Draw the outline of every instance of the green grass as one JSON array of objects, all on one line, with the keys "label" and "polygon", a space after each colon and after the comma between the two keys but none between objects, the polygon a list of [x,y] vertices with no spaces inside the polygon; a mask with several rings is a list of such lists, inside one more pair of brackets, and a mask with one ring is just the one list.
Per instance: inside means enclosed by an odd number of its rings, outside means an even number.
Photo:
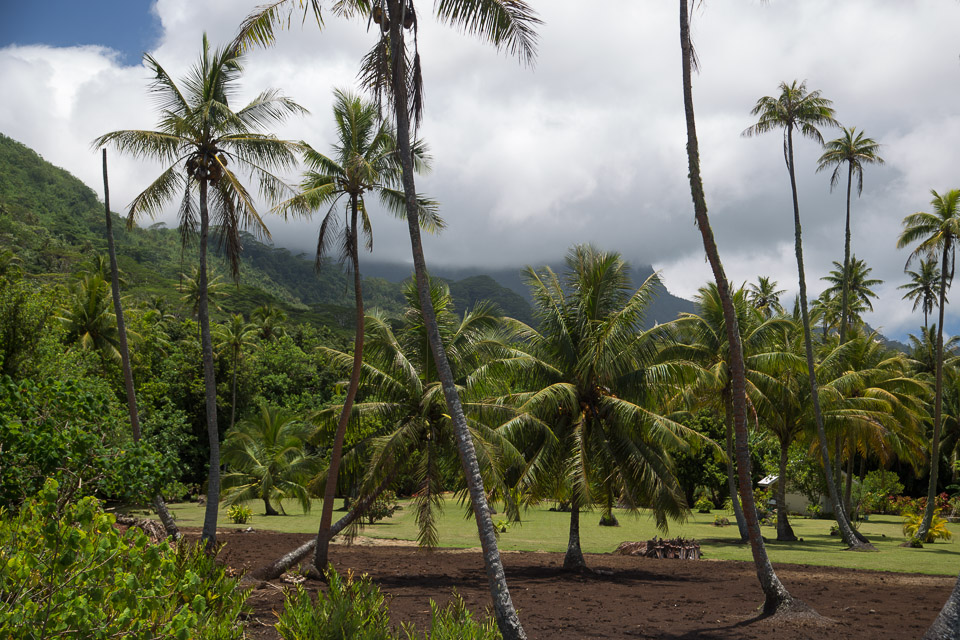
[{"label": "green grass", "polygon": [[[880,553],[859,553],[846,551],[838,537],[828,535],[832,521],[792,518],[791,523],[801,542],[781,543],[775,542],[776,532],[773,527],[763,527],[763,535],[768,538],[767,549],[773,562],[946,575],[956,575],[960,569],[960,537],[953,541],[928,544],[922,549],[903,548],[902,519],[897,516],[874,515],[859,528],[878,549]],[[720,511],[704,514],[695,513],[684,523],[671,523],[668,534],[658,531],[652,518],[646,513],[635,515],[617,511],[620,527],[598,527],[599,512],[581,513],[581,544],[585,553],[610,553],[623,541],[647,540],[655,536],[693,538],[699,541],[706,558],[712,559],[752,561],[749,545],[740,544],[736,526],[714,527],[714,515],[728,515]],[[500,536],[500,549],[507,550],[563,552],[566,548],[570,514],[549,511],[548,506],[527,510],[520,524],[511,524],[508,531]],[[320,501],[316,501],[311,514],[303,515],[293,502],[288,505],[289,516],[264,516],[262,502],[250,502],[255,516],[246,525],[234,525],[226,518],[226,508],[221,507],[219,525],[223,528],[247,528],[296,533],[315,533],[319,522]],[[479,547],[475,521],[464,517],[464,509],[449,498],[438,526],[441,547]],[[362,536],[415,541],[417,532],[413,509],[405,508],[389,519],[363,529]],[[201,527],[204,506],[187,503],[169,505],[181,526]],[[949,526],[954,536],[960,536],[960,524]],[[494,522],[504,517],[494,514]],[[334,512],[335,520],[343,512]],[[407,508],[409,501],[400,501]]]}]

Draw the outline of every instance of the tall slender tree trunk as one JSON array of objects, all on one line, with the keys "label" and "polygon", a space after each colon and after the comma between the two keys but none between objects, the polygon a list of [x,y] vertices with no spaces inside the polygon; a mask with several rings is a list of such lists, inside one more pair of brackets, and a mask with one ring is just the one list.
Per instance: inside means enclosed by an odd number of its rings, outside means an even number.
[{"label": "tall slender tree trunk", "polygon": [[[109,261],[110,259],[112,296],[117,325],[125,390],[133,438],[138,444],[141,439],[138,409],[135,392],[123,311],[120,295],[119,276],[109,199],[109,188],[107,158],[107,151],[104,147],[102,151],[104,187],[104,199]],[[153,503],[167,534],[177,540],[181,537],[179,530],[168,510],[161,494],[154,495]]]},{"label": "tall slender tree trunk", "polygon": [[819,397],[818,384],[816,379],[812,340],[807,303],[807,297],[802,245],[802,235],[795,175],[792,136],[792,126],[787,131],[787,148],[786,159],[793,199],[793,207],[795,230],[795,250],[798,269],[801,318],[803,327],[806,359],[813,406],[824,471],[827,483],[828,493],[843,541],[852,550],[864,551],[876,549],[854,531],[845,513],[833,475]]},{"label": "tall slender tree trunk", "polygon": [[410,138],[409,107],[407,89],[406,55],[403,38],[400,0],[388,0],[391,53],[393,103],[406,206],[408,229],[410,237],[418,292],[424,320],[438,375],[441,382],[449,413],[452,418],[461,460],[478,528],[496,620],[504,640],[525,640],[526,636],[512,602],[498,549],[496,535],[486,499],[475,450],[439,331],[430,295],[428,278],[420,235],[419,214],[413,168]]},{"label": "tall slender tree trunk", "polygon": [[844,500],[844,506],[847,513],[853,515],[852,504],[852,484],[854,473],[854,455],[853,444],[852,442],[847,462],[847,475],[845,479]]},{"label": "tall slender tree trunk", "polygon": [[945,300],[945,292],[947,285],[948,269],[948,258],[952,247],[949,237],[943,248],[941,279],[941,285],[939,297],[939,323],[937,329],[935,384],[934,429],[931,443],[930,472],[926,506],[924,511],[924,515],[917,533],[917,537],[924,541],[930,528],[935,509],[939,471],[940,443],[942,423],[943,367],[943,332]]},{"label": "tall slender tree trunk", "polygon": [[207,269],[207,255],[209,228],[208,197],[208,182],[204,179],[200,179],[200,234],[198,319],[200,327],[206,410],[207,427],[210,450],[206,506],[201,538],[209,550],[216,546],[216,531],[220,493],[220,474],[219,435],[217,420],[216,395],[216,386],[213,350],[209,319],[207,288],[208,284]]},{"label": "tall slender tree trunk", "polygon": [[789,522],[787,513],[786,502],[787,467],[789,456],[789,449],[790,443],[789,439],[780,439],[779,477],[777,483],[777,541],[796,541],[797,538]]},{"label": "tall slender tree trunk", "polygon": [[721,299],[730,354],[729,369],[730,374],[740,494],[753,557],[760,585],[765,597],[764,612],[769,614],[792,607],[805,607],[799,601],[795,600],[780,581],[769,560],[761,534],[750,480],[750,460],[747,439],[745,379],[745,368],[738,324],[730,290],[709,221],[699,166],[699,154],[692,95],[691,65],[693,56],[689,30],[687,0],[680,0],[680,35],[682,55],[682,73],[690,185],[696,221]]},{"label": "tall slender tree trunk", "polygon": [[236,395],[237,383],[237,370],[238,370],[240,346],[234,346],[233,351],[233,365],[231,385],[231,405],[230,426],[230,430],[232,430],[235,424]]},{"label": "tall slender tree trunk", "polygon": [[749,534],[742,507],[740,503],[736,477],[734,444],[733,407],[729,383],[723,391],[725,435],[725,446],[728,488],[730,492],[731,502],[741,539],[744,542],[749,540]]},{"label": "tall slender tree trunk", "polygon": [[841,304],[840,345],[846,343],[847,325],[849,319],[848,306],[849,291],[850,261],[851,233],[850,225],[851,215],[851,194],[853,166],[848,160],[848,180],[846,202],[845,240]]},{"label": "tall slender tree trunk", "polygon": [[357,231],[358,211],[358,194],[351,194],[351,214],[350,247],[354,277],[355,303],[355,320],[356,324],[352,370],[345,400],[339,419],[331,452],[331,458],[325,488],[320,525],[317,533],[314,566],[322,574],[328,564],[329,542],[332,537],[330,532],[339,468],[342,457],[343,444],[347,427],[359,385],[363,354],[365,326],[361,276],[359,268],[358,235]]},{"label": "tall slender tree trunk", "polygon": [[564,570],[577,571],[583,571],[587,569],[581,548],[579,528],[580,516],[580,506],[578,500],[574,499],[571,502],[571,507],[568,538],[568,545],[563,564]]}]

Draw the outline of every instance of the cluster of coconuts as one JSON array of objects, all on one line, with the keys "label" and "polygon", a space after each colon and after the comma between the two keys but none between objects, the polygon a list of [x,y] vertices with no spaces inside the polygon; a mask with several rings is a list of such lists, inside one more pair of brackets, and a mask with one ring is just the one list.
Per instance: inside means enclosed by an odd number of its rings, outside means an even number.
[{"label": "cluster of coconuts", "polygon": [[228,164],[226,159],[222,154],[204,153],[192,156],[186,161],[186,168],[188,175],[198,180],[207,180],[215,185],[223,176],[223,168]]},{"label": "cluster of coconuts", "polygon": [[[373,7],[371,14],[373,21],[380,26],[386,32],[389,27],[389,22],[384,8],[379,4]],[[411,29],[415,22],[415,15],[412,3],[407,3],[404,13],[403,27],[406,29]]]}]

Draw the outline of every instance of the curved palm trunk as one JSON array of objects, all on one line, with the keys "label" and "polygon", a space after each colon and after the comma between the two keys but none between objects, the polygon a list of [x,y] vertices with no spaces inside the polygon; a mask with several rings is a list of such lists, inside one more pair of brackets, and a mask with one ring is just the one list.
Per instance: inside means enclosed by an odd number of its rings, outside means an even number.
[{"label": "curved palm trunk", "polygon": [[265,508],[265,515],[270,516],[275,516],[280,515],[278,511],[273,507],[268,497],[264,495],[263,500]]},{"label": "curved palm trunk", "polygon": [[848,515],[853,515],[852,502],[852,484],[854,472],[854,443],[851,442],[847,462],[847,475],[845,480],[844,497],[844,503],[845,509]]},{"label": "curved palm trunk", "polygon": [[220,492],[220,473],[219,438],[216,403],[216,386],[212,340],[210,330],[207,291],[207,254],[209,227],[209,219],[207,203],[208,184],[206,180],[200,180],[200,218],[201,225],[200,236],[198,317],[200,328],[205,394],[207,428],[210,450],[206,506],[201,539],[209,550],[216,545],[216,530]]},{"label": "curved palm trunk", "polygon": [[699,155],[692,95],[691,69],[692,49],[689,30],[687,0],[680,0],[680,33],[682,56],[683,93],[687,134],[687,147],[690,183],[696,221],[721,299],[730,354],[729,366],[740,492],[753,557],[760,585],[765,597],[764,613],[773,613],[786,608],[805,606],[792,597],[777,576],[767,555],[756,516],[756,509],[750,483],[750,460],[747,440],[745,380],[745,367],[737,320],[730,291],[709,221],[699,166]]},{"label": "curved palm trunk", "polygon": [[352,370],[346,396],[337,427],[331,452],[331,457],[325,489],[320,525],[317,533],[314,566],[321,573],[325,570],[328,563],[329,540],[334,536],[330,531],[338,475],[346,429],[358,389],[362,363],[365,324],[357,235],[358,201],[356,194],[351,194],[351,215],[350,248],[352,256],[354,279],[356,324]]},{"label": "curved palm trunk", "polygon": [[790,443],[789,439],[780,439],[779,477],[777,483],[777,494],[776,498],[777,506],[777,541],[797,541],[797,537],[794,532],[789,522],[787,512],[785,499],[786,493],[787,467],[789,455],[789,449]]},{"label": "curved palm trunk", "polygon": [[942,423],[943,367],[943,333],[945,298],[945,291],[947,286],[948,270],[947,272],[949,254],[952,248],[948,237],[943,250],[940,293],[939,298],[939,319],[936,352],[934,425],[933,436],[931,443],[930,474],[927,497],[927,502],[922,520],[916,536],[924,541],[931,525],[935,509],[935,502],[939,471],[940,442]]},{"label": "curved palm trunk", "polygon": [[960,577],[959,576],[956,584],[947,601],[931,626],[923,636],[923,640],[942,640],[946,639],[953,640],[960,638]]},{"label": "curved palm trunk", "polygon": [[812,341],[807,303],[806,285],[803,258],[801,225],[795,176],[792,137],[792,128],[787,129],[787,138],[786,161],[792,190],[795,231],[795,250],[798,269],[799,291],[806,360],[816,425],[829,496],[843,541],[852,550],[863,551],[876,549],[854,531],[845,513],[833,475],[821,408],[815,370]]},{"label": "curved palm trunk", "polygon": [[399,0],[388,0],[390,28],[391,64],[394,115],[396,119],[397,141],[400,157],[408,227],[411,243],[418,293],[434,361],[454,427],[459,452],[478,528],[496,620],[504,640],[525,640],[526,636],[512,602],[499,553],[495,531],[486,499],[475,450],[439,331],[429,292],[429,284],[420,233],[418,208],[410,140],[409,108],[406,82],[409,76],[406,69],[401,18],[401,4]]},{"label": "curved palm trunk", "polygon": [[587,568],[581,549],[579,532],[580,510],[578,500],[574,499],[571,503],[570,521],[569,526],[568,545],[564,560],[563,567],[565,570],[578,571],[585,571]]},{"label": "curved palm trunk", "polygon": [[[118,269],[109,200],[109,190],[107,160],[107,152],[105,147],[102,151],[104,187],[104,198],[108,252],[111,270],[111,284],[113,304],[118,328],[118,334],[125,390],[133,438],[138,444],[141,439],[139,417],[126,334],[124,316],[120,296]],[[168,510],[162,496],[158,493],[152,500],[167,534],[177,540],[181,537],[179,530]]]},{"label": "curved palm trunk", "polygon": [[725,446],[728,485],[731,501],[741,540],[745,542],[749,540],[749,534],[742,507],[740,503],[734,461],[734,441],[733,408],[729,383],[723,392],[724,400]]},{"label": "curved palm trunk", "polygon": [[852,163],[848,162],[848,180],[846,202],[845,243],[843,269],[843,276],[841,302],[840,345],[844,344],[846,340],[846,333],[848,320],[849,270],[851,235],[850,224],[851,194],[853,167]]},{"label": "curved palm trunk", "polygon": [[[272,580],[278,578],[293,566],[305,559],[316,547],[318,538],[314,537],[296,549],[282,556],[272,563],[262,566],[250,573],[251,578],[263,580]],[[350,510],[329,528],[329,539],[332,539],[353,522],[364,514],[369,507],[387,488],[392,482],[396,474],[396,468],[393,468],[372,493],[354,502]]]}]

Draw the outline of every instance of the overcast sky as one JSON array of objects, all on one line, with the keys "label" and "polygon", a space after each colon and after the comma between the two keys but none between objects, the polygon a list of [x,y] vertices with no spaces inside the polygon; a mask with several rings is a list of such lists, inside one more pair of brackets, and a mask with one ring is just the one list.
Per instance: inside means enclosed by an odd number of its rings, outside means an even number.
[{"label": "overcast sky", "polygon": [[[690,298],[710,277],[693,217],[687,179],[676,1],[545,0],[533,3],[542,18],[537,64],[530,68],[459,32],[422,18],[420,40],[427,103],[422,135],[431,147],[435,169],[417,187],[440,201],[449,229],[426,242],[428,264],[499,267],[557,261],[573,243],[589,241],[661,270],[670,292]],[[728,275],[736,283],[771,275],[793,300],[797,287],[790,192],[779,132],[746,139],[739,134],[754,121],[749,112],[760,96],[777,94],[780,81],[802,80],[834,101],[838,119],[880,142],[886,166],[865,169],[863,196],[853,202],[853,250],[885,283],[868,321],[893,338],[916,332],[923,320],[898,293],[908,252],[895,249],[903,216],[929,207],[930,192],[960,188],[960,2],[949,0],[771,0],[707,1],[694,17],[693,34],[702,67],[693,87],[708,205]],[[0,107],[0,132],[21,141],[102,193],[99,157],[88,145],[97,136],[115,129],[154,128],[158,118],[146,90],[150,78],[139,59],[148,50],[173,76],[180,78],[199,55],[203,30],[215,44],[228,41],[257,0],[60,1],[4,3],[0,15],[0,71],[5,95]],[[274,49],[254,51],[247,57],[238,107],[265,88],[278,87],[312,112],[277,131],[282,137],[305,140],[322,151],[332,143],[332,88],[354,88],[359,60],[374,40],[364,21],[345,22],[328,15],[322,32],[311,22],[281,33]],[[810,140],[797,141],[797,168],[808,283],[814,295],[824,287],[819,280],[843,254],[844,189],[829,190],[829,173],[814,173],[820,147]],[[120,210],[157,175],[159,168],[113,155],[110,160],[113,209]],[[374,222],[376,261],[410,261],[404,223],[382,214]],[[276,244],[307,252],[315,249],[316,223],[285,224],[275,217],[269,223]],[[421,14],[433,5],[419,0]],[[175,209],[164,219],[173,226]]]}]

